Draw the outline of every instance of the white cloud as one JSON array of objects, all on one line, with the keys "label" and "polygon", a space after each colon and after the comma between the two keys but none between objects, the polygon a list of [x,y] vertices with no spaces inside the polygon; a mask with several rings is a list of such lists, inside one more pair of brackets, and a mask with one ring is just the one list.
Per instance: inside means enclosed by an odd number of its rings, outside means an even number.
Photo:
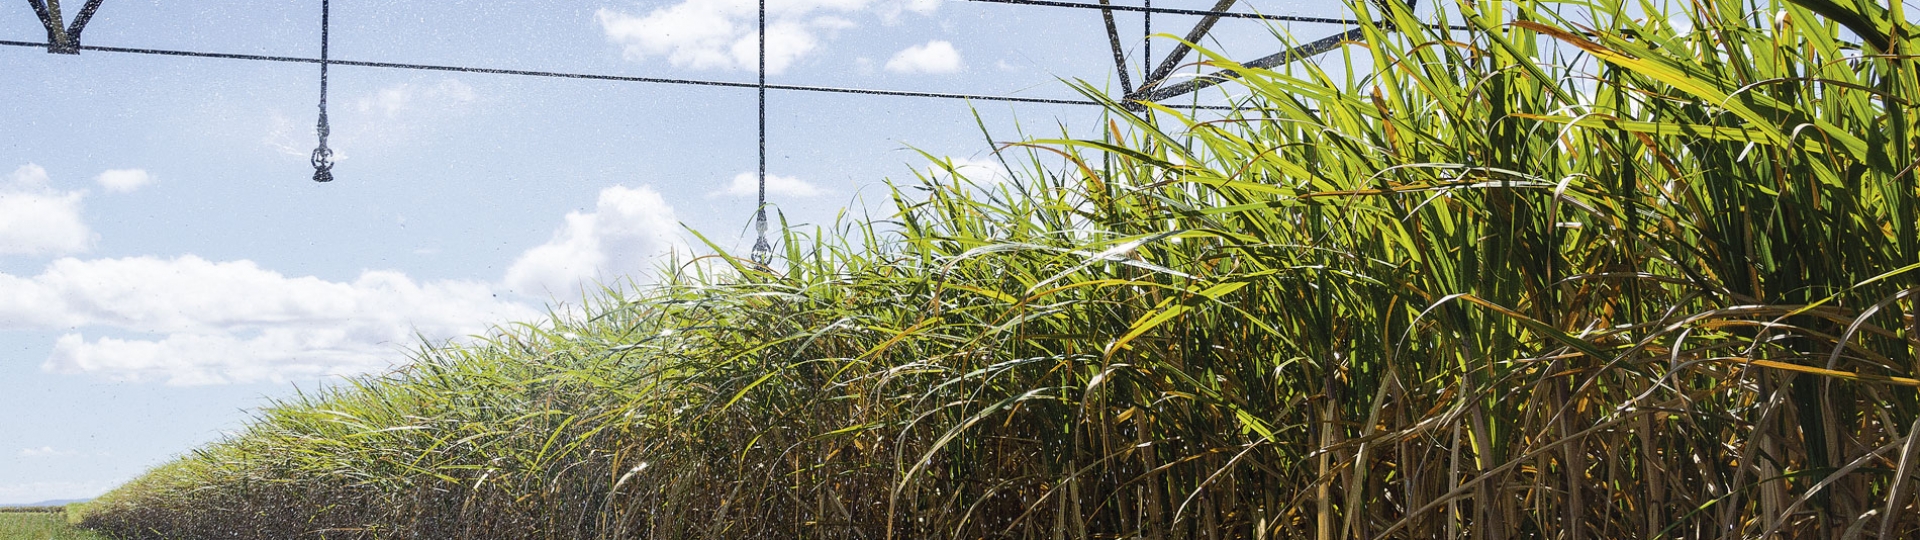
[{"label": "white cloud", "polygon": [[941,4],[943,0],[908,0],[903,7],[909,11],[925,15],[936,11]]},{"label": "white cloud", "polygon": [[[768,174],[767,179],[767,192],[770,197],[789,197],[800,198],[813,197],[823,193],[820,188],[798,178]],[[745,172],[737,175],[721,190],[708,194],[711,196],[754,197],[758,195],[757,173]]]},{"label": "white cloud", "polygon": [[886,70],[898,73],[919,73],[940,74],[955,73],[963,69],[963,63],[960,53],[949,41],[935,40],[925,44],[913,46],[896,53],[885,65]]},{"label": "white cloud", "polygon": [[[595,15],[608,39],[621,46],[626,57],[637,62],[660,56],[676,67],[699,69],[754,70],[758,67],[757,3],[753,0],[684,0],[678,4],[654,9],[642,17],[603,7]],[[858,24],[842,16],[870,11],[889,23],[905,12],[928,14],[937,9],[941,0],[769,0],[767,68],[770,73],[781,74],[798,60],[819,48],[823,38]]]},{"label": "white cloud", "polygon": [[890,25],[897,24],[904,13],[909,12],[921,15],[929,15],[936,11],[944,0],[906,0],[897,2],[888,2],[881,5],[877,11],[883,22]]},{"label": "white cloud", "polygon": [[88,339],[79,331],[61,336],[42,368],[53,372],[94,374],[122,380],[158,380],[173,384],[208,384],[274,381],[369,372],[387,367],[420,338],[446,341],[482,332],[494,323],[530,318],[538,313],[524,305],[496,298],[495,285],[466,281],[417,282],[397,272],[367,271],[351,282],[332,282],[313,277],[290,277],[261,268],[251,261],[211,262],[191,255],[170,259],[147,257],[87,260],[64,258],[52,262],[38,276],[26,277],[0,274],[0,329],[47,330],[99,327],[165,336],[157,340],[108,338]]},{"label": "white cloud", "polygon": [[[0,330],[63,331],[42,367],[44,371],[183,385],[277,382],[373,372],[389,368],[422,340],[441,342],[483,333],[498,323],[537,320],[541,313],[507,293],[568,298],[588,285],[646,272],[657,256],[686,247],[673,209],[653,189],[616,186],[603,190],[593,212],[572,212],[550,241],[522,253],[500,282],[461,280],[417,281],[394,271],[365,271],[349,282],[283,275],[247,260],[216,262],[193,256],[98,259],[58,258],[34,275],[0,274]],[[8,186],[45,186],[45,172],[33,166],[13,175]],[[23,449],[21,455],[54,456],[51,448]]]},{"label": "white cloud", "polygon": [[37,448],[29,448],[23,449],[18,452],[18,456],[24,458],[39,458],[62,457],[76,455],[76,452],[58,450],[49,446],[44,446]]},{"label": "white cloud", "polygon": [[106,190],[113,193],[128,193],[136,190],[150,183],[154,180],[153,176],[143,169],[113,169],[102,172],[95,180]]},{"label": "white cloud", "polygon": [[81,218],[81,203],[85,193],[79,191],[63,192],[51,188],[46,170],[38,165],[29,164],[20,167],[0,183],[0,255],[41,255],[83,252],[90,248],[95,236]]},{"label": "white cloud", "polygon": [[60,336],[46,365],[50,371],[65,373],[92,373],[124,380],[162,380],[171,385],[202,385],[297,380],[372,372],[387,368],[402,357],[401,350],[414,342],[406,331],[390,332],[375,340],[363,339],[344,328],[298,329],[276,327],[262,331],[258,337],[246,338],[229,333],[193,334],[172,334],[158,340],[100,338],[89,341],[83,334],[75,333]]},{"label": "white cloud", "polygon": [[658,193],[649,187],[631,188],[615,186],[601,190],[595,210],[591,213],[571,212],[566,216],[564,226],[546,243],[524,252],[507,271],[505,281],[507,287],[523,295],[572,298],[595,282],[608,283],[615,279],[652,270],[651,264],[660,256],[682,248],[685,243],[680,233],[681,227],[673,210]]}]

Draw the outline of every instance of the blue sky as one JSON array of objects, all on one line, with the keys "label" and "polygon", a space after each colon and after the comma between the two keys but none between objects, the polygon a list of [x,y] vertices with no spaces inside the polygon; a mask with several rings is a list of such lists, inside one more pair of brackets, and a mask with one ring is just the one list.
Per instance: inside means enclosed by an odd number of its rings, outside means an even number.
[{"label": "blue sky", "polygon": [[[593,280],[638,278],[666,251],[693,249],[685,226],[741,251],[751,244],[754,103],[752,90],[344,67],[332,68],[332,145],[340,155],[333,184],[309,181],[318,69],[311,65],[88,52],[70,57],[19,46],[0,49],[0,214],[0,504],[92,496],[244,424],[251,407],[343,376],[389,370],[421,336],[451,340],[506,322],[531,319]],[[331,55],[340,59],[723,80],[752,81],[752,4],[746,0],[445,1],[335,0]],[[945,0],[773,0],[772,83],[1076,98],[1060,79],[1082,79],[1105,86],[1113,70],[1098,12]],[[886,179],[905,180],[928,164],[914,149],[981,164],[988,148],[972,116],[977,111],[994,135],[1092,133],[1097,112],[1085,107],[775,92],[770,95],[770,200],[795,223],[828,223],[841,208],[883,208]],[[85,31],[85,44],[317,57],[319,1],[107,0]],[[1277,50],[1264,22],[1226,21],[1216,31],[1219,47],[1240,58]],[[40,41],[46,34],[24,2],[0,7],[0,40]],[[1268,13],[1341,16],[1338,3],[1266,0],[1241,4]],[[1138,70],[1141,17],[1123,13],[1118,19]],[[1185,32],[1193,17],[1156,16],[1159,30]],[[1155,7],[1209,8],[1212,0],[1160,0]],[[1298,23],[1292,30],[1313,39],[1338,29]]]}]

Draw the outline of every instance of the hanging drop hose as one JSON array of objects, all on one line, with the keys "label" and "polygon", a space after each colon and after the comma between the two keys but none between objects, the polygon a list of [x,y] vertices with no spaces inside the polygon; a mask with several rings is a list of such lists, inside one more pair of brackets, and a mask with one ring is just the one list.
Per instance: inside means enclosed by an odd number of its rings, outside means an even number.
[{"label": "hanging drop hose", "polygon": [[751,254],[753,260],[762,265],[768,265],[771,260],[771,247],[767,240],[766,188],[767,170],[766,73],[766,0],[759,0],[758,71],[758,110],[759,124],[758,128],[759,148],[758,185],[758,199],[755,222],[758,237]]},{"label": "hanging drop hose", "polygon": [[319,113],[317,125],[318,145],[311,156],[311,163],[315,169],[313,180],[322,183],[332,181],[333,151],[326,145],[330,130],[327,109],[329,18],[329,0],[322,0],[322,45],[320,59],[320,88]]}]

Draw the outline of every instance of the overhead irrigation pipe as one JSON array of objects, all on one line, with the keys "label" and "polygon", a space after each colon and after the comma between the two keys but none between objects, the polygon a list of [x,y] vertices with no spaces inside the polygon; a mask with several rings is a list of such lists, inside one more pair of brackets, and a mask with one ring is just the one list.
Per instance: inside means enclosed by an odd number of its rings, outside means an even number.
[{"label": "overhead irrigation pipe", "polygon": [[[329,59],[326,63],[331,65],[378,68],[507,75],[588,80],[756,89],[760,85],[749,82],[631,76],[425,64]],[[781,84],[766,84],[768,90],[931,98],[1040,104],[1086,105],[1099,106],[1100,102],[1090,100],[937,92]],[[292,63],[321,64],[323,59],[308,57],[240,54],[182,50],[81,45],[76,48],[83,51]],[[47,43],[10,40],[0,40],[0,46],[31,47],[46,47]]]},{"label": "overhead irrigation pipe", "polygon": [[[51,20],[58,7],[58,0],[29,0],[48,27],[49,42],[0,40],[0,46],[29,47],[46,47],[49,51],[75,54],[86,51],[219,59],[314,64],[344,66],[609,81],[790,91],[1020,103],[1101,106],[1102,102],[1092,100],[844,87],[756,83],[678,78],[650,77],[391,62],[330,59],[326,57],[326,24],[323,20],[323,58],[280,55],[259,55],[170,49],[82,45],[79,41],[79,34],[102,0],[91,0],[69,29],[59,29]],[[1335,24],[1359,24],[1356,20],[1165,8],[1153,8],[1148,0],[1145,7],[1091,4],[1045,0],[968,0],[977,2],[1142,12],[1149,17],[1154,13]],[[1208,110],[1233,110],[1225,106],[1180,106],[1184,108]],[[1150,17],[1145,23],[1148,33],[1152,30]],[[323,4],[323,19],[328,15]]]},{"label": "overhead irrigation pipe", "polygon": [[[50,52],[77,52],[84,51],[254,61],[340,65],[344,66],[591,80],[756,89],[762,86],[756,83],[679,78],[650,77],[392,62],[328,59],[279,55],[261,55],[169,49],[83,45],[78,42],[78,32],[93,12],[85,9],[67,33],[67,41],[36,42],[0,39],[0,46],[48,48]],[[1101,102],[1091,100],[843,87],[810,85],[766,84],[765,88],[769,90],[969,100],[1018,103],[1101,106]],[[1080,8],[1185,15],[1214,15],[1215,11],[1089,4],[1043,0],[968,0],[976,2]],[[1229,12],[1217,14],[1222,17],[1336,24],[1359,24],[1355,20]],[[1341,38],[1350,39],[1348,32],[1265,58],[1272,59],[1300,56],[1322,42],[1339,43]],[[1232,107],[1209,106],[1189,107],[1178,107],[1229,111]],[[98,6],[99,0],[92,0],[88,7]],[[1256,60],[1245,65],[1254,66],[1262,60]],[[38,6],[41,0],[28,0]]]},{"label": "overhead irrigation pipe", "polygon": [[[1124,50],[1119,35],[1117,26],[1111,9],[1102,9],[1102,15],[1118,77],[1124,95],[1134,93],[1126,64]],[[1110,0],[1099,0],[1102,6],[1110,6]]]}]

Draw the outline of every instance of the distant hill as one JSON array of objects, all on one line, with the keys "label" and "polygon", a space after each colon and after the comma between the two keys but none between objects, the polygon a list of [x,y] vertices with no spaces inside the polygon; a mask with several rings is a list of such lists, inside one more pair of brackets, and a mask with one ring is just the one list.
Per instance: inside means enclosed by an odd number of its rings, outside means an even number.
[{"label": "distant hill", "polygon": [[0,508],[21,508],[44,507],[52,507],[63,506],[74,503],[86,502],[91,499],[66,499],[62,500],[52,500],[21,504],[0,504]]}]

